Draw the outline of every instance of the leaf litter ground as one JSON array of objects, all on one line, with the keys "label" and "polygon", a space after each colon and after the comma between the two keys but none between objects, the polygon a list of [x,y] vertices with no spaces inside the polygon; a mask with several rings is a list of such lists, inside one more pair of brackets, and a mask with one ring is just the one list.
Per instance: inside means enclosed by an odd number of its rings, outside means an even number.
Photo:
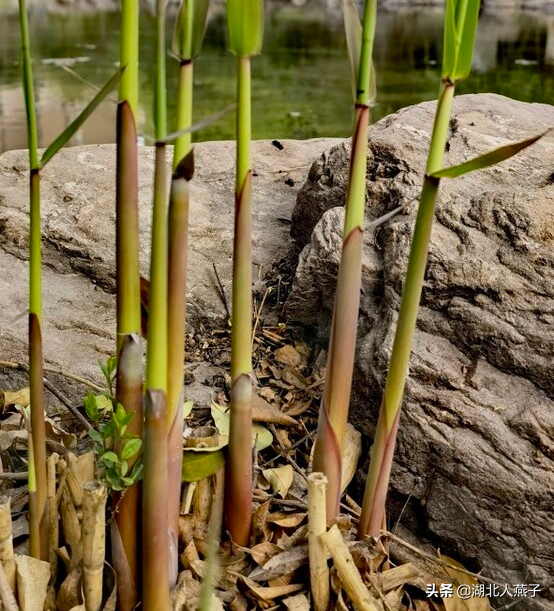
[{"label": "leaf litter ground", "polygon": [[[185,395],[207,363],[210,368],[209,385],[203,399],[185,404],[186,415],[184,478],[180,526],[180,575],[173,593],[174,610],[197,611],[206,582],[213,582],[212,610],[242,611],[259,610],[307,611],[313,607],[308,558],[308,526],[307,481],[325,372],[325,353],[304,328],[281,321],[282,307],[292,282],[292,269],[288,261],[280,261],[257,287],[253,344],[255,391],[253,405],[254,513],[249,545],[243,549],[232,544],[227,535],[214,529],[222,503],[222,470],[228,427],[230,351],[230,327],[208,328],[202,325],[188,333]],[[331,530],[347,545],[328,544],[332,608],[380,611],[485,611],[491,608],[486,598],[476,596],[463,600],[455,595],[457,584],[477,588],[477,578],[454,561],[420,545],[410,533],[400,527],[378,539],[355,540],[355,534],[360,508],[345,490],[355,474],[362,451],[361,435],[349,425],[344,464],[342,511]],[[54,389],[63,409],[50,408],[47,425],[52,496],[51,512],[60,517],[52,550],[49,587],[45,608],[60,611],[84,609],[81,596],[82,546],[79,521],[82,517],[82,485],[94,475],[94,453],[87,450],[88,439],[81,414],[83,409]],[[26,554],[28,545],[26,466],[27,433],[21,407],[29,404],[26,387],[0,394],[0,445],[2,494],[11,500],[13,542],[17,553]],[[454,597],[426,596],[430,585],[454,584]],[[112,571],[106,566],[106,611],[115,606]],[[98,393],[98,385],[57,370],[56,377],[68,377]],[[1,362],[2,369],[26,369],[21,364]],[[215,555],[209,553],[216,537],[222,541]],[[347,574],[356,575],[358,591],[354,589]]]}]

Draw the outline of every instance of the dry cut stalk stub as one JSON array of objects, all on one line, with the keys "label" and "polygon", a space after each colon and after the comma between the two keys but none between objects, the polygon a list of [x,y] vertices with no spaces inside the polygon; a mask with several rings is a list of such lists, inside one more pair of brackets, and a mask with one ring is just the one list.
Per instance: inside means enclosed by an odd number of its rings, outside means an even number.
[{"label": "dry cut stalk stub", "polygon": [[83,551],[84,598],[86,611],[100,611],[102,606],[103,584],[103,571],[105,556],[105,513],[107,494],[107,488],[102,482],[93,481],[86,483],[83,489],[83,510],[82,529]]},{"label": "dry cut stalk stub", "polygon": [[324,542],[328,549],[343,585],[344,589],[353,602],[358,611],[379,611],[379,607],[365,585],[359,572],[355,565],[354,560],[346,544],[343,539],[338,527],[335,524],[328,532],[320,536],[320,540]]},{"label": "dry cut stalk stub", "polygon": [[13,545],[12,534],[11,501],[10,496],[0,496],[0,562],[3,568],[7,584],[11,587],[11,591],[15,593],[16,585],[16,568]]},{"label": "dry cut stalk stub", "polygon": [[308,535],[309,549],[310,583],[315,611],[325,611],[328,607],[330,595],[330,581],[329,568],[327,562],[327,553],[325,544],[320,538],[326,531],[326,492],[327,478],[321,473],[313,472],[308,477],[308,512],[309,528]]}]

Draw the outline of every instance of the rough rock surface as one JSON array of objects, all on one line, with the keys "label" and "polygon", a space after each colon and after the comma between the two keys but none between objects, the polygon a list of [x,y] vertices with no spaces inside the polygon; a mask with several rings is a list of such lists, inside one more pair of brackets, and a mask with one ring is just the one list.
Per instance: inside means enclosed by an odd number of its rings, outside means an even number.
[{"label": "rough rock surface", "polygon": [[[474,561],[488,575],[507,584],[540,583],[541,597],[522,599],[517,608],[554,610],[554,237],[554,137],[552,133],[516,157],[493,168],[442,183],[399,434],[399,441],[392,477],[393,497],[401,503],[408,498],[411,515],[434,541]],[[392,344],[416,209],[414,203],[393,219],[365,233],[362,297],[352,421],[362,432],[372,435]],[[310,243],[302,253],[287,311],[291,317],[326,329],[332,309],[344,214],[343,203],[350,143],[346,142],[325,153],[313,166],[294,211],[293,235],[304,241],[317,221]],[[423,103],[385,118],[370,129],[367,192],[367,220],[371,220],[419,194],[435,103]],[[554,107],[516,102],[496,95],[466,95],[455,100],[445,165],[456,164],[508,142],[525,138],[554,125]]]},{"label": "rough rock surface", "polygon": [[[115,148],[111,144],[64,149],[42,172],[43,257],[44,350],[46,363],[76,374],[98,376],[97,361],[113,352],[115,324],[114,186],[115,168]],[[210,142],[196,145],[196,175],[191,187],[188,318],[195,327],[207,321],[225,321],[226,312],[214,270],[215,266],[230,305],[233,221],[234,147],[233,142]],[[253,183],[253,243],[254,279],[263,278],[273,263],[290,254],[292,243],[289,234],[291,213],[298,190],[313,159],[339,140],[316,139],[308,141],[282,141],[282,151],[267,140],[253,143],[253,162],[256,174]],[[25,312],[27,300],[28,194],[28,159],[25,151],[11,151],[0,156],[0,331],[0,360],[26,360],[26,316],[17,316]],[[142,273],[148,275],[150,213],[154,150],[146,147],[140,151],[139,174],[141,253]]]}]

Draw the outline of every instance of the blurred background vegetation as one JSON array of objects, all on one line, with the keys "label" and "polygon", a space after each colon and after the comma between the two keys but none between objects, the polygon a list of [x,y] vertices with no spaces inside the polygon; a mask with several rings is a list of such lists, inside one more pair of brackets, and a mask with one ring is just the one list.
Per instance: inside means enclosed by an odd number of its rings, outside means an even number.
[{"label": "blurred background vegetation", "polygon": [[[352,126],[349,74],[341,14],[337,7],[270,3],[266,15],[267,24],[263,55],[253,62],[253,138],[307,138],[325,136],[348,137]],[[52,13],[36,8],[29,15],[35,65],[39,121],[39,140],[43,146],[73,118],[91,96],[90,87],[61,68],[67,66],[95,85],[101,85],[113,71],[118,58],[119,14],[110,12]],[[482,14],[479,24],[472,75],[459,86],[459,93],[491,91],[525,101],[552,103],[554,99],[554,15],[517,11],[495,11]],[[442,52],[442,7],[419,7],[415,9],[401,8],[380,12],[375,49],[378,89],[377,103],[372,116],[376,120],[405,106],[436,98],[439,75],[438,59]],[[235,94],[235,63],[226,49],[226,24],[222,5],[214,3],[203,52],[195,66],[195,106],[197,120],[233,102]],[[26,147],[24,108],[20,79],[19,32],[16,15],[7,13],[0,20],[0,151]],[[142,90],[140,128],[142,134],[152,135],[151,88],[154,66],[154,17],[145,11],[141,23],[141,76]],[[106,101],[71,144],[112,143],[115,138],[115,104]],[[231,114],[194,135],[195,140],[233,139],[234,133],[233,118]],[[168,79],[170,130],[175,101],[177,62],[168,61]]]}]

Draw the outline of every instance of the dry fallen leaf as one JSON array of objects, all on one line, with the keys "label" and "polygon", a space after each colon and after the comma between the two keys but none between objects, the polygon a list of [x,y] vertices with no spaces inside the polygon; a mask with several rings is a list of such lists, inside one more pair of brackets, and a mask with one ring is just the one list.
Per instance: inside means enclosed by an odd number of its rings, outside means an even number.
[{"label": "dry fallen leaf", "polygon": [[259,567],[255,569],[249,575],[250,579],[257,581],[265,581],[285,575],[295,570],[308,563],[308,545],[302,545],[283,552],[271,558],[265,563],[263,567]]},{"label": "dry fallen leaf", "polygon": [[287,383],[300,390],[306,389],[308,385],[306,378],[295,368],[288,365],[286,365],[283,369],[281,373],[281,378],[283,382]]},{"label": "dry fallen leaf", "polygon": [[249,551],[252,558],[259,566],[263,566],[269,559],[282,552],[282,549],[277,545],[268,541],[266,541],[253,546]]},{"label": "dry fallen leaf", "polygon": [[267,521],[270,523],[275,524],[283,528],[294,528],[298,526],[303,522],[307,515],[306,512],[291,513],[287,513],[279,511],[269,514]]},{"label": "dry fallen leaf", "polygon": [[344,449],[342,459],[342,467],[341,494],[345,491],[353,478],[357,470],[358,462],[362,452],[362,434],[349,423],[348,422],[345,434]]},{"label": "dry fallen leaf", "polygon": [[7,407],[14,406],[28,407],[30,404],[30,390],[28,386],[15,391],[3,390],[0,391],[0,410],[3,412]]},{"label": "dry fallen leaf", "polygon": [[257,394],[255,392],[252,397],[252,419],[257,422],[272,423],[279,424],[285,426],[294,426],[298,424],[296,420],[289,415],[282,412],[270,404],[263,398]]},{"label": "dry fallen leaf", "polygon": [[[444,571],[450,576],[452,584],[452,589],[453,593],[452,597],[443,597],[442,601],[446,611],[490,611],[490,604],[488,598],[471,595],[473,588],[479,583],[476,579],[465,572],[465,567],[454,560],[444,555],[440,555],[441,560],[449,564],[449,567],[443,567]],[[461,598],[462,591],[468,593],[468,597]],[[457,588],[460,587],[460,592]]]},{"label": "dry fallen leaf", "polygon": [[302,593],[283,599],[283,603],[289,611],[310,611],[310,605],[307,596]]},{"label": "dry fallen leaf", "polygon": [[246,591],[254,595],[254,597],[262,601],[272,601],[276,599],[301,590],[302,590],[306,587],[302,584],[291,584],[283,586],[267,587],[258,586],[258,584],[252,580],[244,576],[240,576],[240,579],[247,589]]},{"label": "dry fallen leaf", "polygon": [[290,365],[294,367],[298,367],[301,363],[302,358],[298,351],[292,346],[286,343],[285,345],[276,350],[274,354],[276,361],[285,365]]},{"label": "dry fallen leaf", "polygon": [[279,495],[284,499],[287,495],[289,489],[292,484],[294,476],[292,465],[285,465],[281,467],[266,469],[261,472],[270,485],[274,493]]}]

